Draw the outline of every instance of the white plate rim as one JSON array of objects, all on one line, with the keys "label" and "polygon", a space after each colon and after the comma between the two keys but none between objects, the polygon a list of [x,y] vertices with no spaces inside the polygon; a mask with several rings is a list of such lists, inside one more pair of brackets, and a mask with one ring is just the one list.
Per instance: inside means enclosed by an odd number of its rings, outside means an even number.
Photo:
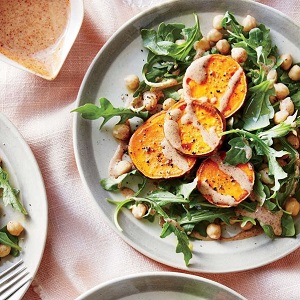
[{"label": "white plate rim", "polygon": [[[112,217],[104,213],[97,200],[94,196],[90,188],[89,183],[83,168],[82,151],[85,146],[83,144],[81,148],[77,147],[80,140],[79,131],[84,121],[82,121],[78,113],[77,116],[75,114],[73,121],[73,141],[75,157],[80,176],[90,196],[98,203],[98,207],[101,214],[111,226],[116,233],[125,241],[134,248],[143,254],[154,260],[169,266],[183,270],[186,270],[194,272],[215,273],[223,273],[243,271],[260,267],[266,265],[282,258],[294,251],[300,247],[300,235],[298,235],[284,252],[276,251],[275,256],[269,258],[264,261],[257,262],[253,265],[241,266],[229,266],[225,269],[221,268],[217,269],[193,267],[191,264],[188,268],[183,264],[176,262],[170,262],[156,254],[148,251],[141,246],[137,244],[116,228],[112,221]],[[166,11],[177,4],[183,4],[184,1],[178,0],[171,0],[150,8],[134,17],[124,24],[120,29],[116,31],[100,50],[91,63],[82,82],[75,105],[76,107],[85,103],[83,99],[84,93],[90,93],[90,90],[87,88],[88,82],[91,78],[92,74],[95,70],[95,66],[110,46],[122,33],[128,26],[139,22],[145,18],[149,18],[161,11]],[[238,3],[240,7],[246,5],[248,7],[265,10],[288,23],[292,26],[299,28],[293,20],[284,14],[269,6],[249,0],[224,0],[218,2],[226,5],[231,4]],[[273,243],[273,248],[280,246],[284,239],[277,239]],[[197,4],[196,0],[190,0],[185,2]],[[202,2],[216,2],[204,0]],[[174,255],[179,255],[175,253],[175,244],[174,246]],[[282,242],[277,242],[281,240]]]},{"label": "white plate rim", "polygon": [[[157,277],[167,279],[171,281],[178,278],[181,279],[185,279],[189,281],[194,281],[198,283],[203,283],[212,285],[217,288],[224,291],[228,292],[230,295],[234,296],[238,299],[242,300],[246,300],[246,298],[232,289],[220,283],[213,280],[191,274],[182,273],[178,272],[160,271],[154,271],[152,272],[143,272],[136,274],[126,275],[115,278],[102,283],[88,290],[76,298],[75,300],[84,300],[88,297],[96,297],[99,292],[107,287],[115,287],[118,291],[118,284],[123,281],[125,282],[130,281],[136,281],[140,280],[144,278],[153,278]],[[126,297],[131,296],[130,294]]]}]

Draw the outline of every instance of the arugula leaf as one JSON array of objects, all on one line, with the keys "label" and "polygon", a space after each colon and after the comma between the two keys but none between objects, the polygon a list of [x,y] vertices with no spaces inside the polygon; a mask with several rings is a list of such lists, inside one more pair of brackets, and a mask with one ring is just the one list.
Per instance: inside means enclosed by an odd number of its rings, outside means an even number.
[{"label": "arugula leaf", "polygon": [[251,159],[252,155],[252,150],[250,146],[249,147],[249,142],[243,137],[236,137],[231,139],[228,143],[231,146],[230,150],[226,152],[226,156],[223,162],[234,166],[240,163],[246,163]]},{"label": "arugula leaf", "polygon": [[178,243],[177,244],[176,249],[176,253],[183,253],[186,266],[188,265],[190,260],[192,257],[192,252],[190,248],[190,244],[189,239],[186,233],[183,231],[179,229],[174,225],[168,222],[165,222],[163,226],[163,230],[160,236],[161,238],[165,238],[166,237],[172,233],[174,233],[177,238]]},{"label": "arugula leaf", "polygon": [[[188,56],[193,48],[194,43],[202,37],[199,24],[198,16],[194,14],[196,23],[194,27],[190,28],[185,28],[185,26],[181,24],[169,24],[161,23],[158,28],[157,32],[153,29],[142,29],[141,34],[143,41],[144,47],[150,51],[157,55],[168,56],[180,61],[185,61]],[[185,42],[178,44],[175,41],[181,39],[185,39]],[[181,30],[181,34],[179,33]]]},{"label": "arugula leaf", "polygon": [[227,11],[224,15],[224,17],[222,21],[222,25],[224,29],[228,29],[231,34],[230,38],[231,42],[235,41],[232,39],[236,38],[239,40],[241,35],[243,34],[243,26],[238,23],[240,22],[238,22],[233,14]]},{"label": "arugula leaf", "polygon": [[15,210],[20,212],[25,215],[27,215],[27,212],[25,208],[22,204],[18,199],[19,191],[13,188],[10,183],[9,180],[7,172],[4,171],[2,167],[0,167],[0,186],[3,190],[2,196],[5,207],[7,205],[11,205]]},{"label": "arugula leaf", "polygon": [[[226,28],[229,35],[228,40],[232,45],[232,47],[241,47],[246,50],[248,55],[248,59],[251,63],[257,67],[259,67],[263,64],[268,65],[274,63],[268,58],[271,53],[277,55],[276,48],[272,44],[272,40],[270,34],[270,30],[265,25],[261,24],[254,28],[248,33],[243,31],[243,26],[240,24],[238,22],[232,13],[226,12],[222,21],[222,25],[225,30]],[[246,65],[246,69],[250,67]]]},{"label": "arugula leaf", "polygon": [[147,183],[148,179],[136,170],[132,171],[124,174],[116,178],[110,178],[112,177],[101,179],[99,184],[103,187],[102,188],[108,191],[112,191],[115,192],[120,190],[124,185],[126,180],[133,177],[137,179],[139,183],[140,182],[141,182],[138,186],[139,188],[135,195],[136,196],[140,193]]},{"label": "arugula leaf", "polygon": [[299,116],[296,120],[297,113],[297,111],[294,115],[290,116],[283,122],[274,126],[268,130],[260,132],[256,135],[260,138],[265,141],[266,144],[270,146],[273,144],[273,138],[278,138],[286,136],[288,133],[294,130],[300,125],[300,118]]},{"label": "arugula leaf", "polygon": [[271,225],[260,224],[262,228],[264,231],[264,232],[269,238],[274,239],[275,237],[274,231]]},{"label": "arugula leaf", "polygon": [[259,129],[266,127],[271,123],[268,121],[274,117],[274,110],[270,102],[269,97],[275,95],[274,87],[270,89],[270,82],[266,80],[255,86],[251,87],[248,91],[250,96],[246,103],[245,108],[243,114],[243,119],[245,123],[243,128],[246,130],[251,131]]},{"label": "arugula leaf", "polygon": [[100,129],[112,118],[116,116],[120,117],[120,121],[117,123],[124,123],[129,119],[134,117],[138,117],[144,120],[148,119],[148,112],[140,111],[136,112],[128,108],[119,107],[121,108],[115,108],[108,99],[104,98],[99,99],[100,106],[91,103],[87,103],[71,111],[74,112],[79,112],[84,119],[93,120],[97,119],[101,117],[103,118],[102,125],[101,123]]},{"label": "arugula leaf", "polygon": [[3,244],[8,246],[18,251],[21,251],[22,249],[18,244],[13,241],[12,240],[9,236],[10,235],[6,233],[8,232],[4,232],[4,230],[1,230],[0,233],[0,244]]},{"label": "arugula leaf", "polygon": [[283,213],[281,220],[282,230],[282,236],[291,237],[295,236],[296,233],[294,221],[292,216],[286,213]]},{"label": "arugula leaf", "polygon": [[215,221],[215,220],[219,218],[220,219],[227,224],[230,224],[230,218],[234,217],[235,215],[234,211],[230,208],[226,209],[224,208],[220,208],[222,209],[216,208],[218,209],[214,209],[206,210],[206,209],[190,211],[188,216],[184,216],[179,220],[179,224],[181,225],[194,223],[194,224],[198,223],[202,221],[208,221],[211,223]]},{"label": "arugula leaf", "polygon": [[298,92],[291,96],[291,98],[294,104],[295,108],[295,109],[300,110],[300,85],[299,88]]},{"label": "arugula leaf", "polygon": [[118,216],[120,212],[123,207],[129,207],[133,202],[134,204],[134,199],[132,198],[128,198],[130,199],[124,199],[126,200],[119,202],[121,201],[115,201],[111,199],[107,199],[108,202],[113,204],[117,205],[116,209],[115,210],[113,218],[114,220],[115,225],[119,231],[123,231],[123,230],[118,221]]},{"label": "arugula leaf", "polygon": [[258,155],[265,155],[268,160],[269,174],[274,176],[274,186],[271,188],[275,194],[275,192],[279,191],[280,187],[281,187],[280,180],[286,178],[288,175],[277,162],[276,158],[281,157],[289,152],[283,151],[278,151],[271,147],[263,140],[257,135],[241,129],[233,129],[228,131],[223,132],[222,135],[234,133],[249,139],[254,146]]},{"label": "arugula leaf", "polygon": [[261,179],[261,174],[257,172],[255,172],[255,180],[252,193],[255,199],[260,205],[261,206],[264,204],[267,197],[266,193],[266,189],[265,185],[261,182],[260,177]]},{"label": "arugula leaf", "polygon": [[197,176],[192,182],[188,183],[183,183],[180,185],[179,186],[177,191],[177,195],[181,195],[185,198],[183,199],[189,199],[190,194],[193,192],[197,185],[198,180]]}]

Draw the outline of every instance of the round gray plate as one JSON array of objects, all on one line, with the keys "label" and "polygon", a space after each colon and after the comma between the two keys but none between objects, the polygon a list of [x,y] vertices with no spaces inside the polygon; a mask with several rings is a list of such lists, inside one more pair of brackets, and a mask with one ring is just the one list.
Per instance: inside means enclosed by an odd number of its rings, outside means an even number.
[{"label": "round gray plate", "polygon": [[[120,214],[120,223],[123,231],[119,233],[113,222],[113,217],[115,206],[107,202],[105,198],[122,199],[119,195],[106,193],[99,184],[100,179],[108,176],[108,164],[117,146],[111,134],[113,123],[109,123],[99,132],[100,121],[85,121],[77,113],[74,117],[74,146],[76,159],[81,177],[90,194],[98,204],[103,215],[121,237],[132,246],[147,256],[161,263],[181,269],[187,269],[191,271],[220,273],[237,271],[249,269],[264,265],[281,258],[300,246],[300,237],[271,240],[264,235],[239,241],[225,242],[215,242],[193,241],[193,257],[189,266],[185,266],[182,254],[175,254],[176,239],[171,236],[163,240],[159,237],[161,229],[158,225],[136,220],[127,210]],[[144,27],[151,28],[162,22],[181,22],[189,26],[194,26],[193,11],[199,15],[201,30],[204,36],[212,27],[213,17],[217,14],[224,14],[227,10],[233,12],[239,21],[249,14],[254,16],[259,23],[264,23],[267,27],[271,28],[272,36],[280,51],[292,53],[295,61],[300,61],[300,43],[298,37],[300,29],[288,18],[279,12],[269,7],[250,1],[237,0],[225,1],[201,0],[184,0],[168,2],[150,9],[132,19],[116,32],[101,50],[95,58],[87,72],[80,89],[76,106],[91,102],[97,104],[100,97],[106,97],[116,106],[123,106],[121,96],[127,92],[124,86],[124,77],[129,74],[135,74],[140,75],[147,53],[143,48],[139,30]]]},{"label": "round gray plate", "polygon": [[163,300],[167,299],[178,300],[211,300],[215,299],[238,300],[247,300],[242,296],[231,289],[230,289],[225,286],[213,281],[204,278],[186,274],[166,272],[155,272],[151,273],[144,273],[115,279],[95,287],[80,296],[75,300],[95,300],[99,299],[114,300]]}]

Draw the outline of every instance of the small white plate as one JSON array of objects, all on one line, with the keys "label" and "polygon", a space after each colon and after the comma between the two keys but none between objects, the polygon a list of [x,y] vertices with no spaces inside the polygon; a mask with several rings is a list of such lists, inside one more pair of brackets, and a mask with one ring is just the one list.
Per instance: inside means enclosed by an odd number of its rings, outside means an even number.
[{"label": "small white plate", "polygon": [[111,300],[163,300],[167,299],[178,300],[211,300],[215,299],[238,300],[245,300],[247,299],[233,290],[221,284],[198,276],[174,272],[155,272],[151,273],[144,273],[118,278],[99,285],[86,292],[75,300],[96,300],[100,299]]},{"label": "small white plate", "polygon": [[[255,268],[272,262],[289,254],[300,246],[300,234],[295,238],[279,238],[272,241],[266,235],[262,235],[244,240],[226,242],[212,241],[193,241],[193,257],[188,267],[185,266],[182,253],[175,254],[176,238],[170,236],[164,239],[160,238],[161,229],[158,224],[136,220],[129,211],[123,210],[119,219],[123,232],[117,230],[113,221],[113,216],[116,206],[105,201],[106,197],[118,200],[123,200],[122,196],[105,192],[99,184],[100,179],[108,177],[108,168],[109,160],[115,151],[117,144],[111,134],[113,123],[109,122],[99,131],[100,121],[88,121],[81,118],[80,114],[75,114],[74,119],[74,149],[80,175],[89,192],[98,204],[102,213],[109,223],[126,242],[147,256],[157,261],[176,268],[197,272],[218,273],[239,271]],[[146,59],[147,52],[143,47],[140,32],[141,28],[152,28],[163,22],[180,22],[189,27],[194,25],[193,11],[198,14],[202,33],[206,34],[212,27],[213,17],[218,14],[223,14],[227,11],[233,12],[239,21],[249,14],[253,15],[259,23],[263,23],[271,29],[272,36],[274,43],[278,45],[280,51],[292,54],[295,61],[300,61],[300,42],[298,38],[300,29],[293,21],[276,10],[253,1],[241,0],[174,0],[152,8],[135,17],[118,30],[102,49],[95,58],[86,74],[79,92],[76,107],[90,102],[99,105],[99,97],[106,97],[117,107],[124,106],[121,98],[123,94],[127,93],[124,83],[125,76],[129,74],[141,75],[142,67]],[[298,217],[297,229],[299,233],[300,221]]]},{"label": "small white plate", "polygon": [[[48,217],[48,208],[45,188],[42,176],[38,165],[32,151],[16,128],[4,115],[0,113],[0,156],[3,162],[3,167],[8,173],[10,182],[16,189],[20,190],[20,200],[24,205],[28,213],[26,217],[20,213],[16,212],[9,206],[4,206],[1,199],[1,210],[0,223],[2,228],[9,220],[19,220],[23,225],[25,229],[24,239],[19,242],[22,249],[20,256],[15,258],[8,256],[0,261],[0,272],[15,262],[22,258],[30,273],[33,279],[38,269],[44,250],[47,235]],[[21,298],[32,282],[28,282],[16,293],[16,297]]]},{"label": "small white plate", "polygon": [[[13,66],[18,68],[29,72],[48,80],[54,80],[57,76],[62,67],[73,44],[78,34],[82,24],[84,13],[84,6],[82,0],[70,0],[69,2],[70,8],[69,19],[67,23],[66,28],[63,34],[56,42],[54,46],[49,47],[50,51],[47,51],[47,57],[42,60],[49,61],[49,73],[42,70],[27,67],[4,55],[0,52],[0,60]],[[14,4],[19,5],[18,1],[15,1]],[[12,11],[15,8],[11,7]],[[1,27],[1,21],[0,24]]]}]

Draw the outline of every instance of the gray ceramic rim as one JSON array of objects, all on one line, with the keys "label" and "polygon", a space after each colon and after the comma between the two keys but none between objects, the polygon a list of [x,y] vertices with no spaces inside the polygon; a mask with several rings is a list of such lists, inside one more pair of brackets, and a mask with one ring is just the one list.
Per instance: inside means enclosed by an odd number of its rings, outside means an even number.
[{"label": "gray ceramic rim", "polygon": [[217,282],[201,277],[195,275],[185,274],[177,272],[144,272],[146,273],[135,274],[127,276],[123,276],[103,283],[87,291],[77,298],[75,300],[92,300],[99,299],[104,296],[106,300],[116,300],[146,292],[160,292],[158,291],[181,293],[185,295],[185,297],[190,295],[202,297],[200,299],[214,299],[213,294],[223,292],[222,299],[233,300],[245,300],[247,299],[233,290]]},{"label": "gray ceramic rim", "polygon": [[[171,241],[172,247],[168,247],[162,239],[155,240],[156,236],[151,234],[153,229],[143,228],[144,224],[138,225],[126,213],[122,214],[120,221],[124,230],[121,232],[117,230],[113,222],[113,213],[114,209],[111,204],[106,203],[104,199],[113,196],[103,191],[99,184],[100,174],[107,163],[107,152],[114,151],[110,149],[103,149],[103,157],[97,152],[99,144],[103,142],[100,136],[95,137],[100,123],[85,121],[78,114],[74,116],[73,131],[75,156],[81,178],[88,192],[98,205],[100,213],[118,234],[130,245],[145,255],[161,263],[180,269],[196,272],[221,273],[241,271],[255,268],[268,264],[285,256],[299,247],[300,243],[300,234],[294,239],[277,239],[271,242],[267,237],[260,237],[232,243],[230,252],[225,244],[216,244],[212,247],[208,247],[207,253],[202,252],[207,244],[200,242],[196,245],[201,251],[194,251],[193,258],[189,267],[185,266],[181,255],[175,253],[175,241]],[[283,48],[298,42],[293,38],[298,35],[299,27],[288,17],[274,9],[252,1],[242,0],[225,0],[221,1],[205,0],[200,1],[194,0],[173,0],[154,7],[136,16],[118,30],[101,49],[89,67],[81,85],[76,103],[76,107],[89,102],[98,104],[98,97],[107,95],[99,92],[99,85],[102,89],[107,76],[119,53],[123,52],[127,45],[135,41],[139,36],[139,29],[143,27],[151,28],[163,21],[167,21],[180,13],[179,20],[185,13],[191,15],[195,10],[200,16],[200,25],[202,20],[201,15],[207,13],[220,13],[229,10],[243,16],[251,13],[258,21],[267,25],[275,35],[277,41]],[[118,87],[118,83],[109,82],[112,93]],[[299,42],[291,53],[298,53],[295,49],[300,48]],[[254,251],[256,255],[248,255]],[[221,257],[226,255],[226,261]],[[140,237],[147,235],[145,239]],[[106,133],[102,130],[101,135]],[[256,248],[259,243],[260,249]],[[98,160],[101,160],[101,167]],[[300,57],[296,57],[300,62]],[[148,238],[152,242],[147,242]],[[110,142],[109,138],[105,137]]]}]

